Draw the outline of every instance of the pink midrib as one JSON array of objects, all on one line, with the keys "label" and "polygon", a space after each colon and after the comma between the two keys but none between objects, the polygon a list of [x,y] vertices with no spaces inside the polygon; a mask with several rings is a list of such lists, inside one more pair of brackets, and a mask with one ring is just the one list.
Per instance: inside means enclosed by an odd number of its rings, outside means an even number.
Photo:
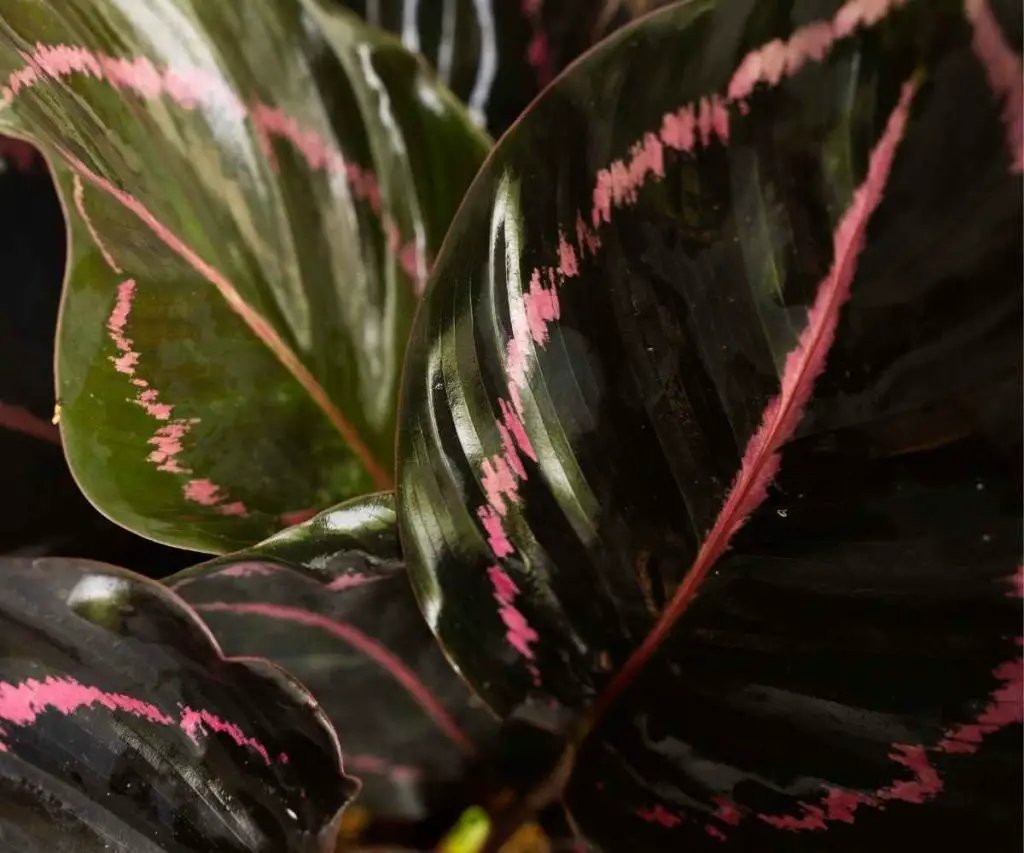
[{"label": "pink midrib", "polygon": [[249,614],[298,623],[323,630],[343,640],[373,660],[398,682],[431,718],[442,732],[465,753],[471,755],[475,752],[475,748],[441,704],[408,666],[389,650],[355,627],[307,610],[266,602],[233,603],[228,601],[193,605],[194,609],[201,612],[226,612],[236,614]]},{"label": "pink midrib", "polygon": [[847,298],[867,224],[882,195],[897,145],[903,134],[916,86],[912,81],[904,85],[900,99],[872,153],[867,177],[854,194],[850,207],[835,230],[834,241],[837,258],[832,270],[819,286],[818,296],[809,312],[810,337],[805,348],[802,340],[791,355],[804,351],[792,376],[788,358],[782,378],[780,395],[771,401],[765,411],[773,417],[765,421],[747,444],[757,448],[756,456],[748,463],[745,454],[739,475],[716,520],[700,548],[691,568],[653,628],[602,693],[591,714],[590,720],[598,720],[644,666],[694,600],[709,571],[728,547],[733,536],[767,494],[757,495],[756,489],[766,490],[777,469],[779,449],[796,428],[802,408],[809,399],[814,381],[824,367],[824,361],[833,340],[840,307]]},{"label": "pink midrib", "polygon": [[539,87],[542,88],[549,84],[553,76],[553,70],[547,36],[544,29],[543,4],[544,0],[521,0],[521,12],[528,22],[531,30],[531,38],[527,48],[526,57],[528,64],[532,66],[536,74]]},{"label": "pink midrib", "polygon": [[[715,139],[728,143],[730,104],[746,113],[746,99],[760,84],[777,85],[782,78],[796,73],[810,61],[821,61],[837,39],[845,38],[862,26],[871,26],[908,0],[849,0],[838,11],[832,21],[814,23],[798,30],[787,40],[776,39],[753,50],[743,60],[730,79],[727,99],[713,94],[663,115],[660,131],[648,131],[630,147],[628,156],[614,161],[597,174],[593,187],[590,220],[595,229],[611,221],[614,209],[635,205],[646,180],[663,178],[665,150],[693,153],[698,144],[705,147]],[[530,338],[539,349],[544,347],[549,337],[547,327],[561,316],[557,289],[580,274],[579,260],[589,253],[595,257],[602,244],[599,235],[588,227],[579,211],[575,228],[579,257],[560,228],[558,243],[559,265],[533,269],[528,290],[523,297],[527,323],[525,329],[513,322],[512,335],[507,344],[506,370],[509,396],[498,400],[503,415],[495,423],[502,442],[502,450],[483,461],[479,470],[487,504],[476,511],[487,533],[487,545],[498,562],[516,551],[501,522],[510,505],[519,503],[518,484],[529,476],[519,452],[536,463],[538,458],[526,431],[520,388],[527,388],[527,354]],[[519,589],[499,562],[488,568],[501,619],[506,623],[506,640],[520,653],[535,684],[540,684],[541,676],[533,646],[541,638],[516,605]],[[544,289],[542,279],[546,279],[551,289]]]},{"label": "pink midrib", "polygon": [[[198,732],[203,726],[227,735],[239,746],[251,748],[261,756],[268,766],[273,763],[268,750],[257,738],[245,735],[241,728],[204,709],[182,708],[180,720],[176,720],[148,702],[125,694],[109,692],[81,683],[69,676],[49,676],[43,680],[31,679],[15,684],[0,681],[0,753],[9,749],[2,737],[5,733],[2,726],[26,727],[32,725],[40,715],[50,710],[67,716],[79,710],[98,705],[110,711],[120,711],[159,725],[179,727],[193,742],[198,744]],[[281,763],[288,763],[288,756],[282,752],[276,759]]]},{"label": "pink midrib", "polygon": [[987,0],[965,0],[965,13],[974,28],[973,46],[976,54],[983,66],[994,94],[1004,100],[1002,117],[1004,125],[1011,172],[1018,174],[1024,171],[1024,72],[1020,56],[1016,54],[1004,38],[1001,28]]}]

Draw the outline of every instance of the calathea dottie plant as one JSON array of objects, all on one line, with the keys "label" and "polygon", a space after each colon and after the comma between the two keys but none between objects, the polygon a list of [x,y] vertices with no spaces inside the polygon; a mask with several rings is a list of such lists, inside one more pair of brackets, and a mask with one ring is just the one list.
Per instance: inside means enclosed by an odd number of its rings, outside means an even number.
[{"label": "calathea dottie plant", "polygon": [[[79,489],[108,519],[155,541],[215,556],[172,576],[59,555],[7,557],[0,576],[0,848],[6,851],[283,853],[332,850],[857,851],[1017,849],[1021,822],[1021,246],[1024,155],[1020,5],[1000,0],[696,0],[667,4],[457,1],[345,4],[332,0],[5,0],[0,6],[0,133],[29,141],[45,156],[62,200],[69,245],[55,346],[57,436],[24,406],[6,426],[60,443]],[[9,488],[17,500],[34,488],[29,472]]]}]

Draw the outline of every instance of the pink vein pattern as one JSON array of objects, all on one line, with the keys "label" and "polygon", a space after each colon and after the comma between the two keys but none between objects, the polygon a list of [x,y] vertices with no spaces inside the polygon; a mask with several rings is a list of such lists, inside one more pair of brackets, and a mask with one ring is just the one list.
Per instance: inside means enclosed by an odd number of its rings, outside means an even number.
[{"label": "pink vein pattern", "polygon": [[327,584],[326,588],[330,591],[341,591],[374,583],[385,579],[385,575],[379,575],[371,576],[360,573],[352,573],[350,574],[340,575]]},{"label": "pink vein pattern", "polygon": [[403,661],[375,640],[354,627],[314,612],[288,606],[269,603],[242,603],[217,602],[193,605],[195,610],[202,612],[225,612],[240,615],[252,615],[277,620],[292,622],[324,631],[340,639],[357,649],[380,666],[405,689],[450,740],[468,754],[474,753],[474,747],[445,709],[418,677]]},{"label": "pink vein pattern", "polygon": [[359,773],[367,773],[386,777],[397,783],[406,783],[415,782],[421,775],[419,768],[408,765],[395,764],[383,758],[368,754],[359,754],[345,758],[346,769]]},{"label": "pink vein pattern", "polygon": [[[199,734],[205,730],[227,734],[237,745],[250,748],[257,752],[269,766],[272,762],[266,748],[258,739],[246,736],[237,725],[227,722],[208,711],[183,708],[179,721],[149,703],[125,694],[107,692],[95,687],[84,685],[72,678],[50,676],[42,680],[31,679],[15,684],[0,681],[0,725],[24,727],[33,725],[40,715],[52,711],[67,716],[81,709],[99,706],[111,712],[121,712],[155,724],[180,727],[196,744],[200,743]],[[8,746],[2,739],[6,732],[5,728],[0,728],[0,752],[8,751]],[[287,764],[288,757],[282,753],[277,760]]]},{"label": "pink vein pattern", "polygon": [[[99,235],[90,216],[86,210],[84,198],[84,186],[80,177],[76,174],[73,178],[73,202],[93,242],[107,266],[117,275],[122,275],[123,271],[116,261]],[[130,302],[122,309],[126,312],[122,324],[126,321],[127,313],[130,309]]]},{"label": "pink vein pattern", "polygon": [[[184,441],[195,424],[200,423],[198,418],[172,418],[174,406],[160,401],[160,394],[149,381],[136,374],[141,355],[134,348],[134,342],[126,333],[137,288],[136,280],[128,278],[119,284],[114,308],[105,325],[119,355],[110,359],[116,371],[127,376],[135,390],[134,401],[152,418],[161,423],[147,443],[154,448],[146,458],[162,472],[179,475],[190,475],[192,471],[181,464],[178,457],[184,448]],[[248,513],[242,502],[226,502],[219,487],[205,479],[187,480],[182,489],[183,498],[205,507],[209,507],[226,516],[244,516]],[[73,175],[73,199],[77,210],[101,256],[115,274],[122,275],[122,270],[99,235],[87,211],[84,200],[84,186],[79,175]]]},{"label": "pink vein pattern", "polygon": [[992,91],[1004,100],[1003,119],[1006,131],[1006,140],[1011,163],[1011,172],[1019,174],[1024,171],[1024,70],[1021,59],[1006,42],[999,24],[995,17],[987,0],[965,0],[965,12],[974,29],[973,47],[986,72]]},{"label": "pink vein pattern", "polygon": [[[218,270],[203,259],[163,224],[139,201],[90,169],[69,151],[58,148],[59,152],[68,165],[81,177],[116,200],[139,219],[169,248],[218,290],[228,306],[237,314],[249,329],[277,358],[310,395],[359,458],[381,490],[388,490],[393,487],[392,477],[373,457],[359,435],[337,407],[317,380],[266,319],[244,300],[231,282]],[[201,480],[195,492],[197,498],[211,495],[211,484]]]},{"label": "pink vein pattern", "polygon": [[235,117],[251,119],[269,162],[277,165],[270,139],[276,136],[290,143],[312,170],[345,175],[351,184],[354,196],[367,204],[380,219],[388,246],[418,293],[423,291],[431,262],[413,240],[405,242],[390,215],[382,216],[380,191],[375,174],[346,161],[333,144],[311,129],[301,127],[296,120],[277,108],[258,102],[248,108],[221,77],[206,70],[192,67],[158,68],[147,58],[116,58],[78,46],[36,44],[30,53],[21,53],[26,65],[10,74],[0,93],[0,107],[7,105],[23,90],[39,85],[47,79],[58,79],[78,75],[106,82],[119,91],[129,91],[149,101],[165,96],[189,112],[204,103],[211,103]]},{"label": "pink vein pattern", "polygon": [[[820,803],[800,803],[801,814],[797,816],[753,813],[724,798],[718,800],[719,810],[712,816],[728,826],[736,826],[745,818],[751,816],[778,829],[794,832],[827,830],[831,823],[853,823],[859,807],[880,809],[892,802],[923,804],[940,794],[944,787],[942,777],[931,761],[929,754],[944,755],[972,754],[979,748],[984,738],[1007,726],[1024,722],[1024,656],[999,665],[992,673],[998,683],[986,705],[970,723],[959,725],[945,732],[942,739],[930,748],[922,745],[892,744],[889,759],[911,772],[910,778],[899,779],[870,793],[828,787]],[[1019,566],[1014,576],[1008,580],[1012,587],[1006,596],[1021,599],[1024,568]],[[708,823],[706,830],[714,837],[725,840],[724,829]],[[1024,636],[1014,640],[1018,647],[1024,646]]]},{"label": "pink vein pattern", "polygon": [[26,408],[0,401],[0,427],[24,434],[61,447],[61,438],[57,426],[33,414]]},{"label": "pink vein pattern", "polygon": [[[974,753],[985,737],[1010,724],[1022,722],[1022,704],[1024,700],[1024,657],[1000,665],[993,673],[1002,683],[1001,687],[991,694],[991,700],[972,723],[955,727],[946,733],[936,749],[949,753]],[[1020,565],[1010,581],[1011,587],[1006,594],[1009,598],[1024,599],[1024,565]],[[1019,637],[1015,640],[1018,646],[1024,645],[1024,638]]]},{"label": "pink vein pattern", "polygon": [[519,592],[518,588],[509,576],[497,565],[493,565],[487,570],[493,586],[495,598],[499,605],[499,613],[506,627],[508,641],[528,662],[527,666],[536,681],[539,681],[539,673],[533,663],[534,653],[531,647],[539,638],[538,634],[527,622],[524,616],[514,605],[514,601]]},{"label": "pink vein pattern", "polygon": [[825,279],[820,283],[797,347],[787,356],[782,375],[780,393],[765,407],[760,426],[747,444],[739,470],[714,525],[707,534],[690,569],[650,633],[611,682],[595,708],[599,717],[649,659],[696,595],[703,580],[752,511],[762,503],[779,468],[781,447],[796,430],[833,342],[841,307],[847,300],[856,269],[857,260],[864,243],[868,221],[881,200],[895,154],[906,127],[915,86],[908,81],[871,155],[867,175],[834,233],[833,265]]},{"label": "pink vein pattern", "polygon": [[[497,561],[516,553],[502,522],[511,507],[519,502],[519,483],[528,479],[524,459],[538,460],[526,431],[521,391],[527,388],[531,349],[544,347],[549,339],[549,327],[560,318],[559,289],[579,275],[581,259],[597,255],[602,245],[598,230],[611,221],[614,210],[634,206],[645,183],[664,178],[666,153],[690,155],[715,143],[728,144],[730,105],[745,114],[746,100],[759,84],[772,86],[806,66],[827,56],[835,42],[877,22],[907,0],[849,0],[831,21],[818,22],[797,30],[788,40],[775,40],[751,52],[738,66],[727,88],[727,97],[713,94],[664,115],[659,130],[645,133],[631,147],[628,155],[599,171],[594,180],[589,222],[578,212],[573,234],[558,233],[558,265],[534,268],[528,278],[529,288],[522,296],[525,321],[514,319],[505,362],[508,396],[498,401],[501,417],[495,421],[503,449],[482,462],[479,476],[487,503],[477,509],[492,554]],[[533,647],[540,637],[515,604],[520,589],[497,562],[487,569],[509,644],[519,652],[536,685],[540,680]],[[774,426],[759,441],[781,441],[806,399],[813,378],[791,376],[774,414]],[[822,287],[828,302],[809,317],[809,327],[817,323],[817,334],[831,335],[829,311],[840,306],[854,267],[837,267],[831,284]],[[862,226],[847,225],[836,234],[838,248],[855,256],[863,233]],[[828,347],[805,336],[800,352],[810,351],[819,371]],[[775,470],[770,466],[758,465],[759,476],[750,484],[763,491]],[[869,213],[878,199],[869,203],[863,192],[850,214]],[[904,102],[911,96],[909,87],[904,90]],[[766,459],[774,458],[774,451],[769,450]]]},{"label": "pink vein pattern", "polygon": [[647,822],[657,824],[666,828],[672,828],[678,825],[682,822],[682,818],[668,811],[665,807],[657,803],[654,807],[638,809],[635,813],[637,817]]},{"label": "pink vein pattern", "polygon": [[[139,201],[90,169],[67,150],[57,147],[58,152],[78,175],[113,197],[137,216],[156,236],[214,286],[232,309],[307,391],[362,462],[380,490],[393,488],[393,476],[377,462],[354,429],[307,368],[267,321],[245,302],[230,281],[189,247],[166,227]],[[95,54],[84,48],[63,46],[49,47],[37,44],[31,54],[23,54],[27,65],[10,75],[7,86],[0,90],[0,106],[6,105],[25,87],[34,85],[45,77],[57,78],[77,73],[106,80],[116,87],[133,87],[142,97],[155,98],[163,91],[173,98],[190,93],[180,104],[187,109],[195,106],[200,95],[213,100],[219,107],[240,110],[242,115],[248,114],[225,85],[200,73],[165,72],[160,85],[161,74],[147,59],[117,60]],[[200,498],[210,494],[209,488],[201,483],[194,495]],[[240,514],[241,506],[231,505]]]}]

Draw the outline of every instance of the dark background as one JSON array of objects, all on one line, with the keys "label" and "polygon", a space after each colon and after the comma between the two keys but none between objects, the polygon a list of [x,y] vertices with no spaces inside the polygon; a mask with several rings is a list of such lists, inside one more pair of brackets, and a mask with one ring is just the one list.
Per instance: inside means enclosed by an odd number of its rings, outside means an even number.
[{"label": "dark background", "polygon": [[[25,145],[0,137],[0,268],[2,272],[4,308],[0,315],[0,402],[25,409],[47,422],[54,412],[53,346],[66,254],[66,236],[61,207],[43,159]],[[156,579],[202,560],[204,556],[162,546],[137,536],[107,520],[86,500],[75,484],[61,450],[56,444],[0,426],[0,555],[85,557],[119,565]]]}]

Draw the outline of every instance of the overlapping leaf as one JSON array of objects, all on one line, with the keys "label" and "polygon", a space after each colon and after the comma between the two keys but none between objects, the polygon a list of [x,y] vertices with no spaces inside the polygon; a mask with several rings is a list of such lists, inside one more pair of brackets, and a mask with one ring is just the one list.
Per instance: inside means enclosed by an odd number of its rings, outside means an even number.
[{"label": "overlapping leaf", "polygon": [[496,136],[505,131],[554,75],[592,44],[633,17],[664,3],[668,0],[512,0],[503,3],[492,0],[442,0],[438,2],[411,0],[334,0],[359,12],[369,22],[398,34],[409,49],[422,53],[437,70],[440,77],[469,107],[472,114]]},{"label": "overlapping leaf", "polygon": [[1020,820],[1020,601],[1008,594],[1020,585],[1021,141],[1019,11],[1012,3],[854,2],[819,5],[691,2],[677,5],[611,37],[555,83],[506,136],[470,192],[449,236],[409,348],[402,404],[397,502],[407,560],[422,608],[454,662],[492,707],[571,731],[581,750],[567,796],[576,820],[603,849],[861,850],[889,838],[1005,849]]},{"label": "overlapping leaf", "polygon": [[265,661],[226,661],[204,626],[179,598],[157,583],[119,569],[90,561],[45,559],[36,561],[5,559],[0,597],[0,836],[4,850],[13,853],[59,850],[80,853],[230,853],[325,853],[332,849],[340,810],[357,786],[342,771],[336,735],[311,697],[293,679]]},{"label": "overlapping leaf", "polygon": [[249,544],[281,528],[299,513],[391,482],[398,377],[407,334],[427,270],[462,193],[485,153],[486,142],[424,65],[391,38],[316,0],[274,0],[254,6],[193,0],[33,2],[15,0],[0,9],[0,128],[38,140],[56,172],[71,230],[72,248],[58,340],[58,382],[64,443],[73,472],[88,497],[115,521],[159,540],[214,552]]},{"label": "overlapping leaf", "polygon": [[345,743],[346,769],[364,780],[358,803],[376,817],[419,821],[448,804],[463,773],[498,726],[450,667],[420,615],[404,568],[390,493],[347,502],[248,550],[195,567],[166,581],[199,611],[227,653],[264,657],[284,667],[303,682],[318,699]]}]

